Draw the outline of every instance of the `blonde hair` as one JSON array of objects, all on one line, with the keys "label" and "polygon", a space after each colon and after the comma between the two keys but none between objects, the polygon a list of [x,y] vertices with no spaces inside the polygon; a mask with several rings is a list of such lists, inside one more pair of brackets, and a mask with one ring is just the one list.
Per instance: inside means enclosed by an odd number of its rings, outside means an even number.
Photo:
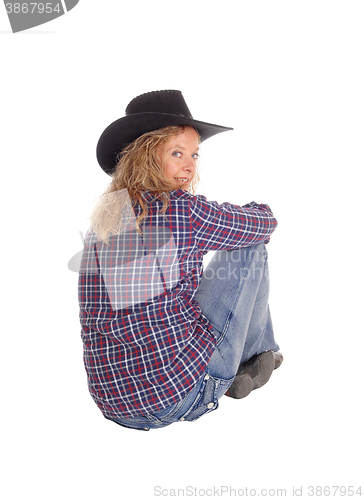
[{"label": "blonde hair", "polygon": [[[163,201],[161,213],[165,214],[169,204],[169,193],[172,189],[170,182],[165,176],[158,154],[159,147],[172,137],[182,134],[188,126],[170,126],[155,131],[149,132],[139,137],[125,148],[118,156],[118,162],[113,175],[113,179],[106,191],[100,198],[91,215],[91,228],[97,235],[99,239],[107,243],[109,234],[118,234],[127,226],[130,219],[133,205],[140,204],[142,211],[136,221],[136,228],[141,235],[140,223],[148,216],[148,205],[141,192],[148,191]],[[199,181],[197,169],[187,191],[194,194]]]}]

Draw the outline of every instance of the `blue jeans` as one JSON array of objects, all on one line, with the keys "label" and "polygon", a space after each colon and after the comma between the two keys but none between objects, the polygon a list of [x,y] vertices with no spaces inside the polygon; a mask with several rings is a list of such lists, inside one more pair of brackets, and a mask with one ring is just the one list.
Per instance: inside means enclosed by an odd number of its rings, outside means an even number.
[{"label": "blue jeans", "polygon": [[123,426],[141,430],[164,427],[178,421],[193,421],[218,408],[218,401],[225,393],[232,383],[240,364],[248,360],[254,355],[269,350],[277,351],[280,347],[275,342],[268,302],[269,290],[269,278],[266,246],[262,243],[255,246],[228,251],[217,251],[204,271],[201,283],[196,293],[196,299],[200,304],[203,315],[208,318],[213,327],[213,332],[217,339],[217,346],[202,376],[187,396],[179,402],[161,411],[141,417],[127,418],[113,421]]}]

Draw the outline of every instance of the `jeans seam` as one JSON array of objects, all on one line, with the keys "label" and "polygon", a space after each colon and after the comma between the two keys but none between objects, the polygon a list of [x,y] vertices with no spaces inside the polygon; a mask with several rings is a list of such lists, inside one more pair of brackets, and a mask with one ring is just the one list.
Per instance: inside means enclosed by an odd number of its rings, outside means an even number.
[{"label": "jeans seam", "polygon": [[217,347],[224,339],[228,330],[231,320],[232,317],[235,311],[235,308],[240,295],[242,284],[244,280],[245,279],[241,276],[237,289],[234,302],[230,310],[220,336],[217,343]]}]

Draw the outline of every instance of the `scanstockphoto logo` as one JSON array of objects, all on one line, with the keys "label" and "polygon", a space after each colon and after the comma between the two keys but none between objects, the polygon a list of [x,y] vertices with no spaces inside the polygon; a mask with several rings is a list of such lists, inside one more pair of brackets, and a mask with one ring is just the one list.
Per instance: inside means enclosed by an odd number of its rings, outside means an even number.
[{"label": "scanstockphoto logo", "polygon": [[79,0],[57,0],[42,2],[20,1],[14,1],[4,0],[5,7],[10,23],[13,34],[14,33],[26,30],[49,22],[65,14],[75,7],[79,2]]}]

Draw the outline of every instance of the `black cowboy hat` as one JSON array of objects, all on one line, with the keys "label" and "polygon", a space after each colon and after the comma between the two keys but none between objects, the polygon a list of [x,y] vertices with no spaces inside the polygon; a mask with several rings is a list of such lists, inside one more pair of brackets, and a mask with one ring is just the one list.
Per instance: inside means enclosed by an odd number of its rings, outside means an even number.
[{"label": "black cowboy hat", "polygon": [[234,129],[200,121],[194,120],[180,91],[176,90],[164,90],[160,91],[155,91],[143,94],[133,99],[128,105],[125,112],[126,116],[115,121],[106,128],[99,139],[97,147],[97,159],[100,165],[105,172],[111,175],[115,169],[117,155],[129,144],[145,133],[173,125],[189,125],[194,127],[198,132],[202,141],[218,133]]}]

